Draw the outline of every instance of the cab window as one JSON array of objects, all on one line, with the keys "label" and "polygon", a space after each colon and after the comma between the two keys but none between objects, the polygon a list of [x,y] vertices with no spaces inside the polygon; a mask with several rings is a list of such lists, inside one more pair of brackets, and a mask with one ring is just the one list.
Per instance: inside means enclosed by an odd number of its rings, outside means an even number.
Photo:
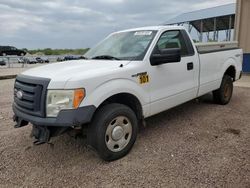
[{"label": "cab window", "polygon": [[178,48],[181,50],[181,56],[186,56],[190,55],[186,44],[182,34],[181,31],[177,30],[173,31],[168,31],[162,34],[155,48],[155,50],[169,49]]}]

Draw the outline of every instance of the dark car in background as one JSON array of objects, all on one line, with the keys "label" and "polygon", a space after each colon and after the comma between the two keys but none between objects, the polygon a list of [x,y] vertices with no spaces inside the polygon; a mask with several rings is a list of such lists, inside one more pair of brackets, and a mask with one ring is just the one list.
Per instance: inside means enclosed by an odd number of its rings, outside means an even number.
[{"label": "dark car in background", "polygon": [[38,63],[49,63],[49,59],[44,57],[37,57],[36,59]]},{"label": "dark car in background", "polygon": [[38,63],[38,62],[35,57],[29,57],[25,58],[26,63],[29,64],[34,64]]},{"label": "dark car in background", "polygon": [[61,62],[64,61],[64,57],[58,57],[57,60],[57,62]]},{"label": "dark car in background", "polygon": [[6,64],[6,63],[3,59],[1,60],[0,61],[0,66],[5,66]]},{"label": "dark car in background", "polygon": [[64,61],[74,60],[78,60],[79,58],[76,56],[65,56],[64,59]]},{"label": "dark car in background", "polygon": [[16,47],[10,46],[0,46],[0,56],[6,56],[11,55],[22,56],[26,55],[26,52],[23,50],[17,49]]}]

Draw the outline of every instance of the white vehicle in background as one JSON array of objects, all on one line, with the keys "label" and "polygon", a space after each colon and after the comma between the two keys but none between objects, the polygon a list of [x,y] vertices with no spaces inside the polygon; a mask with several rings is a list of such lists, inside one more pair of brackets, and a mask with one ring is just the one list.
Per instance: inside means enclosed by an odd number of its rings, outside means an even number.
[{"label": "white vehicle in background", "polygon": [[33,124],[33,135],[36,139],[35,144],[47,143],[51,137],[61,134],[70,128],[77,129],[87,129],[87,138],[88,144],[95,148],[101,157],[105,160],[110,161],[118,159],[126,155],[131,149],[137,137],[138,125],[146,118],[159,113],[213,91],[214,99],[216,103],[224,105],[230,102],[233,91],[233,82],[240,79],[242,67],[242,50],[237,48],[237,43],[213,43],[213,46],[204,44],[195,45],[184,27],[170,26],[157,26],[132,29],[118,32],[110,35],[100,43],[85,54],[85,59],[52,64],[31,69],[17,76],[15,83],[15,92],[13,108],[16,127],[22,127],[29,123]]},{"label": "white vehicle in background", "polygon": [[34,64],[38,63],[38,62],[35,57],[31,56],[26,56],[28,57],[22,57],[17,59],[18,63],[25,64]]}]

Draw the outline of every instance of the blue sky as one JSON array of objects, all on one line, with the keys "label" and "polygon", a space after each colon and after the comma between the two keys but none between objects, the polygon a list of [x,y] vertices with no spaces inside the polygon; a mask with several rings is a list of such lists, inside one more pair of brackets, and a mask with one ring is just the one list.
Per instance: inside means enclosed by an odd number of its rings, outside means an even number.
[{"label": "blue sky", "polygon": [[235,2],[235,0],[180,0],[176,1],[170,0],[156,0],[152,1],[138,0],[52,0],[0,0],[0,45],[12,45],[21,48],[35,49],[36,48],[80,48],[91,47],[104,37],[110,33],[118,30],[142,26],[157,25],[179,14],[186,12]]}]

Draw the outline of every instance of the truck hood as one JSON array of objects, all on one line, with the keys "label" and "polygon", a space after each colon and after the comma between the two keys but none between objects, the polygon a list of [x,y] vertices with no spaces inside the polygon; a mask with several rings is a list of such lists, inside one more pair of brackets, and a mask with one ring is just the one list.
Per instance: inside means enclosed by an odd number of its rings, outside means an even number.
[{"label": "truck hood", "polygon": [[126,66],[130,61],[126,61],[106,60],[75,60],[73,61],[69,61],[57,63],[54,63],[30,69],[22,73],[22,75],[37,77],[47,78],[51,79],[52,82],[57,82],[57,84],[61,85],[61,87],[69,80],[77,76],[78,77],[81,75],[83,79],[87,77],[99,76],[101,74],[106,74],[115,69],[121,69],[120,65]]}]

